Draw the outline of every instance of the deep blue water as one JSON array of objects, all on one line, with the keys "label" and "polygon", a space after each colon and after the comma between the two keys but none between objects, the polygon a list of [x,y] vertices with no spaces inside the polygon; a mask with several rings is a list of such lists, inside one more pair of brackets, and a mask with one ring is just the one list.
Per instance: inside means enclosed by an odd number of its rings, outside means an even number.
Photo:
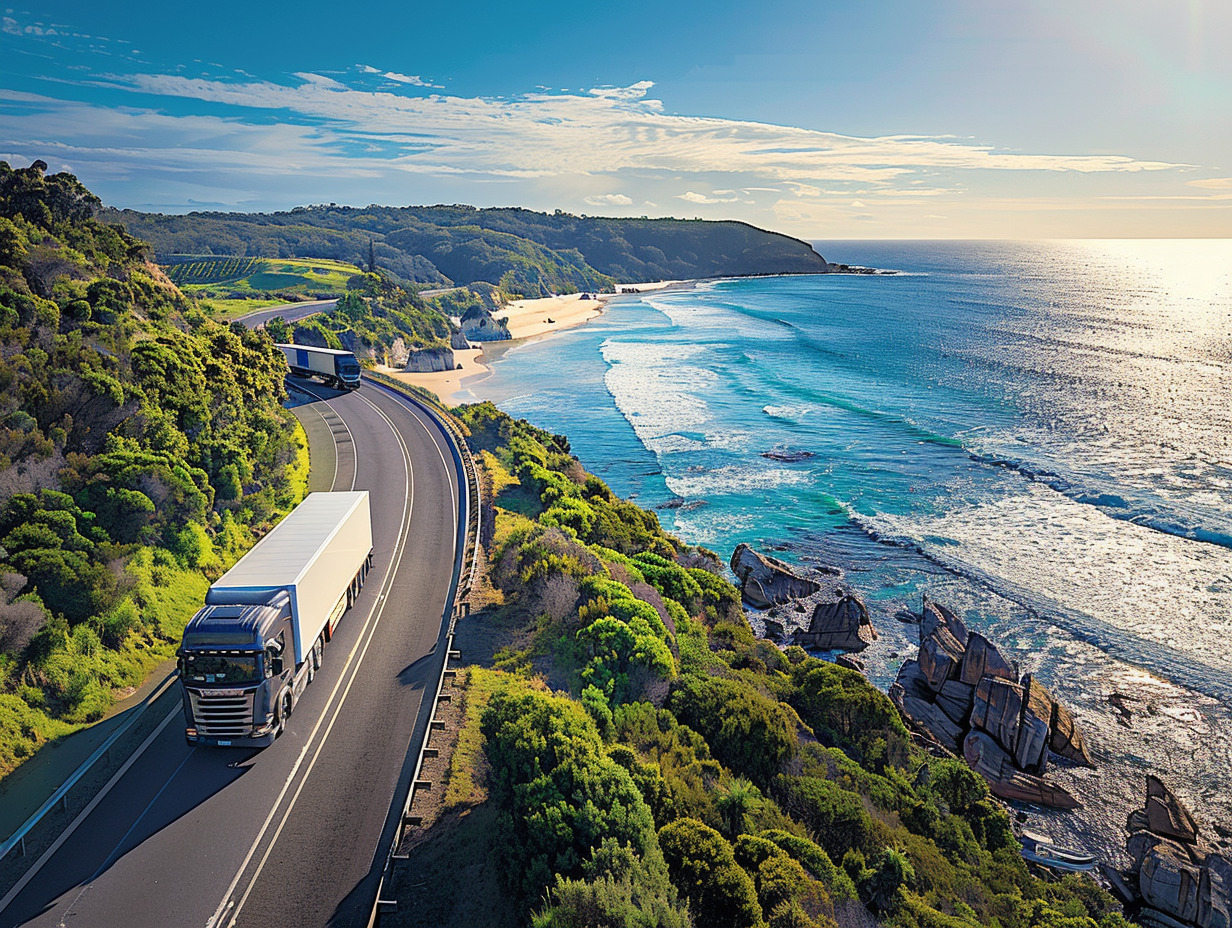
[{"label": "deep blue water", "polygon": [[[507,350],[474,393],[569,438],[582,463],[622,494],[658,511],[666,528],[727,558],[741,540],[796,561],[838,565],[869,604],[882,637],[865,654],[871,679],[885,687],[914,648],[914,630],[892,617],[925,593],[956,608],[1047,681],[1090,731],[1103,772],[1061,771],[1056,775],[1088,803],[1083,811],[1050,822],[1057,835],[1112,853],[1129,807],[1141,804],[1143,773],[1154,768],[1188,798],[1201,818],[1232,824],[1232,241],[1168,242],[926,243],[816,243],[828,260],[899,271],[894,275],[790,277],[722,281],[613,301],[604,316],[577,330]],[[1135,710],[1127,726],[1107,700],[1116,692]]]}]

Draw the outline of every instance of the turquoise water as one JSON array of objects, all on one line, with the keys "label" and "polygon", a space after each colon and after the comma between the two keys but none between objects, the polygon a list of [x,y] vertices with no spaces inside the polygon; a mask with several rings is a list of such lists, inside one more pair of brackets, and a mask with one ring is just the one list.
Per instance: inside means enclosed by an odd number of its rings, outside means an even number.
[{"label": "turquoise water", "polygon": [[[840,566],[869,604],[882,637],[866,653],[870,678],[885,688],[914,648],[914,630],[893,617],[925,593],[954,606],[1048,682],[1091,732],[1105,774],[1065,770],[1056,776],[1089,803],[1078,814],[1053,820],[1053,830],[1111,855],[1128,809],[1141,802],[1143,772],[1150,766],[1179,788],[1203,818],[1232,824],[1232,252],[1230,241],[1176,242],[924,243],[817,243],[828,260],[895,270],[895,275],[736,279],[614,301],[601,319],[555,338],[513,347],[471,391],[568,438],[582,462],[624,495],[658,511],[665,528],[727,556],[743,540],[792,560]],[[1128,722],[1107,700],[1115,693],[1127,698]]]}]

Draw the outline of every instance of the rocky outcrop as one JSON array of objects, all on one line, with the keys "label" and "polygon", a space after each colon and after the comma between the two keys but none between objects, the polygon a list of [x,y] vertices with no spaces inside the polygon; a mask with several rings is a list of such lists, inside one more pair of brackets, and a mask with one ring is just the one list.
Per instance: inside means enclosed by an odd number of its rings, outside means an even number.
[{"label": "rocky outcrop", "polygon": [[468,317],[464,317],[462,323],[462,333],[470,341],[477,342],[507,340],[513,337],[504,321],[495,319],[485,311]]},{"label": "rocky outcrop", "polygon": [[1082,735],[1071,716],[1030,673],[1019,679],[1015,665],[986,637],[969,631],[960,618],[936,602],[926,601],[920,617],[920,645],[916,660],[904,662],[889,695],[910,723],[947,749],[962,756],[989,781],[991,791],[1001,798],[1039,803],[1066,809],[1078,805],[1069,793],[1043,779],[1050,751],[1077,763],[1093,767]]},{"label": "rocky outcrop", "polygon": [[450,348],[454,350],[466,350],[471,347],[467,338],[463,332],[459,331],[453,331],[450,336]]},{"label": "rocky outcrop", "polygon": [[423,373],[448,371],[456,369],[456,363],[453,352],[450,348],[437,347],[435,348],[413,349],[408,353],[403,370],[409,372]]},{"label": "rocky outcrop", "polygon": [[815,650],[860,651],[878,637],[866,607],[858,596],[843,584],[841,571],[830,568],[800,569],[773,557],[759,553],[746,544],[739,544],[731,556],[730,566],[738,581],[744,605],[758,612],[769,610],[765,616],[753,616],[751,624],[764,626],[766,637]]},{"label": "rocky outcrop", "polygon": [[848,593],[835,602],[821,603],[816,605],[806,631],[796,631],[792,638],[793,644],[817,650],[834,650],[859,651],[867,647],[877,636],[864,604],[856,595]]},{"label": "rocky outcrop", "polygon": [[1027,802],[1059,809],[1073,809],[1079,805],[1076,799],[1062,787],[1050,783],[1041,777],[1017,769],[1014,760],[986,733],[973,729],[964,739],[962,753],[969,766],[987,780],[994,795],[1007,800]]},{"label": "rocky outcrop", "polygon": [[1204,844],[1196,821],[1178,798],[1155,776],[1147,776],[1147,799],[1143,808],[1132,811],[1126,824],[1130,832],[1126,846],[1132,865],[1113,883],[1128,892],[1130,902],[1139,907],[1136,920],[1143,924],[1178,928],[1232,928],[1232,859]]},{"label": "rocky outcrop", "polygon": [[759,553],[743,542],[736,547],[729,565],[739,581],[742,597],[745,603],[756,609],[765,609],[807,597],[819,591],[822,587],[821,583],[803,576],[785,562]]}]

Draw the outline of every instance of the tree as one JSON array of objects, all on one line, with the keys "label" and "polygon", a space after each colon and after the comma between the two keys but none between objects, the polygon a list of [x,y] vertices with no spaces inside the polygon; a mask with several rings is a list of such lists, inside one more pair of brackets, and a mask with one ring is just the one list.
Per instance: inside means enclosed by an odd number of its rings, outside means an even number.
[{"label": "tree", "polygon": [[720,833],[699,821],[685,818],[665,825],[659,832],[659,842],[673,882],[678,890],[688,899],[695,924],[709,928],[758,928],[764,924],[753,880],[736,862],[732,847]]},{"label": "tree", "polygon": [[376,273],[376,263],[374,247],[374,241],[370,237],[368,244],[368,269],[369,273]]}]

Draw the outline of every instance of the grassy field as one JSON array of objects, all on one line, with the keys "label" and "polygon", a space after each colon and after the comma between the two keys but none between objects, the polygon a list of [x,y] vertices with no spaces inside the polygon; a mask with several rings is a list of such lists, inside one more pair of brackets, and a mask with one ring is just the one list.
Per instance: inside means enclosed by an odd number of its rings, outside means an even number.
[{"label": "grassy field", "polygon": [[[187,293],[205,297],[218,302],[227,302],[276,294],[293,294],[309,297],[323,298],[337,296],[345,292],[348,278],[363,271],[355,265],[328,259],[276,259],[218,256],[175,255],[166,257],[163,266],[170,278]],[[244,311],[261,308],[252,303]]]},{"label": "grassy field", "polygon": [[256,297],[252,298],[202,298],[199,305],[212,318],[219,321],[225,322],[258,310],[286,303],[286,298],[267,298]]}]

